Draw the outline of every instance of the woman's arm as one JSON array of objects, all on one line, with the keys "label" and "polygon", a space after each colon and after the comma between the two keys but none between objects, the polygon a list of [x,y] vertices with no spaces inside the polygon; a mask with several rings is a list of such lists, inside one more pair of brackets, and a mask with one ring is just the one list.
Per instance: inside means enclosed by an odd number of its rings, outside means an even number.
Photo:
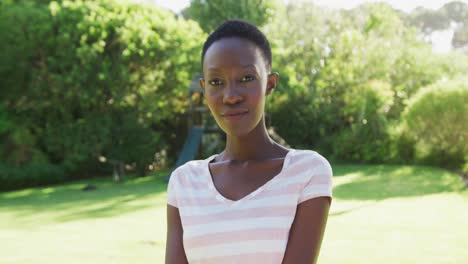
[{"label": "woman's arm", "polygon": [[326,226],[331,201],[330,197],[317,197],[304,201],[298,205],[294,221],[291,227],[287,246],[284,258],[282,264],[316,264],[320,251],[321,244]]},{"label": "woman's arm", "polygon": [[167,232],[166,247],[166,251],[165,264],[188,264],[188,260],[187,260],[183,246],[183,230],[181,222],[178,208],[167,204]]}]

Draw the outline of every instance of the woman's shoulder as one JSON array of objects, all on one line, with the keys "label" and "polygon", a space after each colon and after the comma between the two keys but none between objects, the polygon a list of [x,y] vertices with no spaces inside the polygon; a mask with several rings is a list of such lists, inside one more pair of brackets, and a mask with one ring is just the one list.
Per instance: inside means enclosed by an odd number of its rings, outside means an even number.
[{"label": "woman's shoulder", "polygon": [[202,160],[195,160],[189,161],[173,170],[170,174],[167,190],[168,196],[168,204],[178,208],[177,193],[181,195],[188,190],[195,188],[199,188],[199,186],[207,183],[209,172],[208,165],[209,158]]},{"label": "woman's shoulder", "polygon": [[296,176],[302,186],[298,203],[301,203],[305,201],[316,197],[323,196],[332,197],[333,179],[333,173],[332,168],[328,160],[318,152],[313,150],[298,150],[295,155],[291,165],[292,167],[290,171],[294,172],[294,178]]},{"label": "woman's shoulder", "polygon": [[185,178],[189,177],[190,179],[194,179],[196,180],[203,177],[203,174],[207,173],[207,169],[208,163],[211,158],[215,156],[216,155],[214,155],[205,159],[191,160],[173,170],[171,174],[171,178],[175,177],[180,178]]},{"label": "woman's shoulder", "polygon": [[288,162],[289,171],[296,173],[300,171],[306,174],[307,178],[320,176],[319,177],[331,178],[333,173],[331,165],[329,161],[322,155],[318,152],[313,150],[305,149],[298,149],[294,150]]},{"label": "woman's shoulder", "polygon": [[191,160],[180,166],[173,171],[182,172],[190,170],[199,169],[206,165],[207,161],[210,158],[205,159]]},{"label": "woman's shoulder", "polygon": [[320,164],[321,165],[328,165],[330,164],[328,160],[322,155],[318,152],[314,150],[306,149],[292,149],[291,161],[290,162],[291,165],[296,164],[301,164],[305,163],[311,165],[316,165]]}]

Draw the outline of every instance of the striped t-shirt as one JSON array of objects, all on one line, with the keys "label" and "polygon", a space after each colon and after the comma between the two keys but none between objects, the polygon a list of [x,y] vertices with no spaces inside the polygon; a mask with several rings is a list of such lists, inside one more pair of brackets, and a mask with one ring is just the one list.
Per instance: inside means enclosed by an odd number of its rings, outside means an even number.
[{"label": "striped t-shirt", "polygon": [[332,170],[328,161],[315,151],[291,149],[286,155],[280,173],[263,185],[251,193],[237,201],[230,200],[221,195],[214,186],[209,169],[209,162],[216,157],[216,154],[204,160],[191,161],[176,169],[171,175],[168,187],[168,204],[178,208],[183,229],[183,245],[189,264],[234,263],[251,264],[264,263],[281,263],[286,249],[290,227],[293,222],[296,210],[298,204],[309,199],[322,196],[332,197]]}]

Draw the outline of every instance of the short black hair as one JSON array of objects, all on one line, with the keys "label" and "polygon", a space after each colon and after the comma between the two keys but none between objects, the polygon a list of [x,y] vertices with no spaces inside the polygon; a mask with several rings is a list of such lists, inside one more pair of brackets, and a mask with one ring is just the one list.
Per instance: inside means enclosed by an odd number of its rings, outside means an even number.
[{"label": "short black hair", "polygon": [[228,20],[223,23],[209,35],[204,44],[201,59],[202,66],[203,68],[203,63],[206,52],[211,45],[215,42],[223,38],[236,37],[247,40],[259,47],[263,55],[266,62],[268,68],[271,68],[272,62],[272,57],[271,48],[268,40],[264,34],[254,25],[245,21],[241,20]]}]

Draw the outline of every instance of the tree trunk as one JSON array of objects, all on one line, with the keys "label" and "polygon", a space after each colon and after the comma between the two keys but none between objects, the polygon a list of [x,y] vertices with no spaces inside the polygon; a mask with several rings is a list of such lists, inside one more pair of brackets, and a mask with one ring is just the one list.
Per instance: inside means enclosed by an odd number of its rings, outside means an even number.
[{"label": "tree trunk", "polygon": [[460,177],[463,183],[463,188],[466,188],[464,189],[468,188],[468,175],[463,173],[459,175],[461,176]]},{"label": "tree trunk", "polygon": [[125,167],[123,162],[121,161],[114,161],[113,164],[113,176],[114,182],[121,182],[125,173]]},{"label": "tree trunk", "polygon": [[119,170],[117,168],[117,164],[113,164],[113,178],[114,182],[120,182],[120,177]]}]

